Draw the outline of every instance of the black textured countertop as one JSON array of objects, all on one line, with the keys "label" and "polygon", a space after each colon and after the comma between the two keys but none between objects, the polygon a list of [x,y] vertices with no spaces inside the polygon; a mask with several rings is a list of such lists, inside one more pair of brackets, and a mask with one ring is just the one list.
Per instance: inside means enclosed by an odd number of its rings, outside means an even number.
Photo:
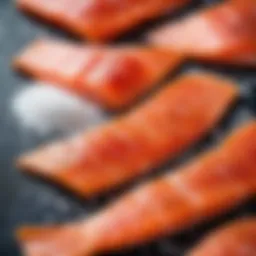
[{"label": "black textured countertop", "polygon": [[[10,69],[11,58],[23,47],[36,36],[48,34],[62,34],[48,26],[24,16],[15,9],[13,0],[0,0],[0,116],[0,238],[0,256],[15,256],[20,254],[13,238],[13,232],[16,227],[22,224],[32,223],[36,224],[49,223],[56,223],[77,218],[95,210],[100,207],[118,194],[117,192],[99,199],[81,200],[59,189],[54,186],[24,175],[14,168],[13,160],[20,152],[34,147],[45,140],[20,129],[13,117],[10,110],[11,99],[16,92],[21,89],[26,80],[18,75]],[[188,69],[197,68],[216,71],[231,76],[239,82],[242,96],[239,103],[218,127],[203,141],[178,160],[169,164],[168,168],[206,148],[218,141],[232,128],[244,120],[252,118],[256,112],[256,74],[255,70],[235,69],[212,66],[205,66],[194,63],[184,65],[180,72],[184,72]],[[165,238],[144,246],[122,253],[122,255],[163,255],[180,256],[208,230],[225,221],[238,216],[255,214],[254,206],[256,202],[252,200],[236,209],[227,215],[205,225],[192,228],[177,236]],[[213,1],[203,1],[207,4]],[[137,32],[136,37],[141,33]]]}]

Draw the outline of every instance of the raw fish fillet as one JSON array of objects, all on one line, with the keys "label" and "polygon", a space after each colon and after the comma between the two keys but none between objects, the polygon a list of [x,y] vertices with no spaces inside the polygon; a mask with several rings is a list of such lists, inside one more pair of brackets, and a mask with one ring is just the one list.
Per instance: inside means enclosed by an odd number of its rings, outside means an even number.
[{"label": "raw fish fillet", "polygon": [[188,254],[188,256],[250,256],[254,256],[256,253],[256,218],[250,218],[239,220],[229,224],[224,227],[219,229],[211,234],[202,241],[201,241],[197,247]]},{"label": "raw fish fillet", "polygon": [[256,66],[256,35],[255,31],[256,17],[256,4],[254,0],[246,0],[242,1],[236,0],[232,1],[226,1],[213,7],[199,11],[174,23],[167,24],[153,32],[149,36],[149,40],[152,44],[177,51],[194,58],[240,65]]},{"label": "raw fish fillet", "polygon": [[26,227],[19,230],[17,234],[25,256],[81,256],[91,255],[135,245],[168,234],[173,234],[190,226],[222,214],[255,194],[256,190],[256,122],[252,122],[235,131],[222,145],[184,166],[164,176],[140,186],[96,214],[84,220],[56,227]]},{"label": "raw fish fillet", "polygon": [[17,0],[17,4],[19,8],[67,30],[84,38],[97,41],[104,41],[114,38],[127,31],[136,27],[141,24],[154,19],[168,12],[173,12],[191,2],[191,0],[162,0],[158,1],[154,0]]},{"label": "raw fish fillet", "polygon": [[52,83],[80,95],[89,97],[97,101],[101,104],[112,109],[124,107],[128,105],[151,89],[155,85],[162,80],[167,73],[173,71],[180,63],[182,59],[181,55],[171,52],[153,47],[133,46],[106,47],[94,46],[86,46],[59,41],[49,40],[38,40],[33,43],[19,56],[14,61],[14,67],[33,76],[38,79]]},{"label": "raw fish fillet", "polygon": [[170,159],[175,157],[198,141],[217,124],[237,96],[237,90],[232,82],[224,78],[205,73],[192,73],[181,77],[165,88],[152,99],[124,116],[83,134],[45,146],[22,156],[18,160],[18,166],[31,173],[48,178],[84,196],[91,196],[122,184],[148,172],[153,168]]}]

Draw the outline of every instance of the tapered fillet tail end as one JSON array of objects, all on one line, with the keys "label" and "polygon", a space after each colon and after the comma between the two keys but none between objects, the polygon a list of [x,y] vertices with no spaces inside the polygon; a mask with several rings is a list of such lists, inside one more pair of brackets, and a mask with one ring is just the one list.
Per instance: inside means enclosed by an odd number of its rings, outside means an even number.
[{"label": "tapered fillet tail end", "polygon": [[27,47],[18,52],[18,55],[13,58],[11,62],[11,67],[15,70],[32,75],[34,75],[33,72],[35,69],[34,65],[36,65],[35,62],[36,64],[38,54],[43,51],[43,48],[46,41],[50,41],[43,37],[36,40],[31,44]]},{"label": "tapered fillet tail end", "polygon": [[40,228],[36,227],[24,227],[17,230],[16,234],[16,238],[20,246],[22,252],[24,256],[54,256],[58,255],[65,256],[87,256],[91,255],[90,248],[86,248],[86,242],[80,234],[76,230],[68,228],[48,227],[44,227]]},{"label": "tapered fillet tail end", "polygon": [[12,69],[17,71],[26,73],[27,72],[26,67],[27,64],[23,56],[25,55],[22,54],[18,56],[13,58],[10,64],[10,65]]},{"label": "tapered fillet tail end", "polygon": [[[42,229],[36,228],[20,228],[16,233],[16,238],[20,246],[22,251],[22,255],[27,256],[39,256],[46,255],[46,248],[50,249],[50,241],[52,240],[53,234],[51,233],[55,230],[48,228],[40,228]],[[48,253],[47,255],[54,255]]]},{"label": "tapered fillet tail end", "polygon": [[151,45],[157,47],[161,47],[162,49],[171,50],[175,51],[184,56],[187,57],[187,53],[183,51],[180,51],[178,47],[176,48],[169,44],[168,45],[168,41],[166,41],[166,37],[163,37],[163,34],[166,29],[166,26],[168,29],[168,25],[163,25],[163,26],[157,29],[154,29],[150,32],[144,36],[145,41],[149,43]]},{"label": "tapered fillet tail end", "polygon": [[28,1],[26,0],[16,0],[16,4],[17,8],[22,9],[20,10],[25,9],[26,9],[27,4],[28,6]]},{"label": "tapered fillet tail end", "polygon": [[56,161],[56,155],[63,153],[61,151],[59,154],[59,149],[63,148],[58,143],[54,143],[46,147],[44,145],[38,148],[37,150],[29,152],[24,152],[26,153],[22,154],[15,159],[15,164],[17,168],[29,173],[33,173],[42,175],[51,176],[56,174],[56,166],[57,164],[57,167],[59,162],[63,163],[65,161],[66,157],[61,157],[58,161],[60,162]]},{"label": "tapered fillet tail end", "polygon": [[[42,1],[32,0],[16,0],[16,6],[19,10],[28,14],[31,15],[39,16],[39,17],[45,14],[46,14],[44,10],[45,8],[40,5],[42,5]],[[44,7],[44,4],[43,5]]]},{"label": "tapered fillet tail end", "polygon": [[23,69],[25,62],[24,64],[23,54],[19,55],[13,58],[10,63],[11,68],[16,71],[22,72],[26,72],[26,70],[23,71]]},{"label": "tapered fillet tail end", "polygon": [[[23,171],[25,172],[32,173],[39,169],[40,171],[40,166],[38,166],[37,162],[37,158],[35,158],[31,155],[29,154],[27,155],[23,155],[19,157],[15,160],[15,165],[18,169]],[[41,164],[41,161],[40,162]]]}]

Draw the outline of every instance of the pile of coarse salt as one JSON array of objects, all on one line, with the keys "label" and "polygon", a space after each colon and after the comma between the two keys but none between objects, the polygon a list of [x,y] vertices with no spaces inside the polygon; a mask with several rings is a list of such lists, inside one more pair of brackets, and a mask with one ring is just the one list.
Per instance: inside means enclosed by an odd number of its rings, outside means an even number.
[{"label": "pile of coarse salt", "polygon": [[48,135],[52,133],[57,133],[66,134],[78,132],[92,125],[98,124],[103,118],[103,114],[98,107],[87,101],[58,88],[52,85],[40,82],[36,82],[25,87],[17,93],[14,96],[11,102],[11,109],[19,124],[23,128],[25,128],[39,135]]}]

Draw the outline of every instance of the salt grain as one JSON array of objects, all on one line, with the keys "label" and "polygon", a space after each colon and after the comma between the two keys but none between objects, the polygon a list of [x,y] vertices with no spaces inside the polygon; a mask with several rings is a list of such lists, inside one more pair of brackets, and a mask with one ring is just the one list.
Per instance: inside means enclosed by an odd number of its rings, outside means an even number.
[{"label": "salt grain", "polygon": [[53,133],[58,133],[65,134],[80,131],[89,126],[97,124],[103,119],[103,114],[98,107],[89,102],[88,102],[55,87],[51,85],[40,82],[27,86],[18,92],[13,98],[11,102],[11,109],[20,126],[38,134],[44,136]]}]

